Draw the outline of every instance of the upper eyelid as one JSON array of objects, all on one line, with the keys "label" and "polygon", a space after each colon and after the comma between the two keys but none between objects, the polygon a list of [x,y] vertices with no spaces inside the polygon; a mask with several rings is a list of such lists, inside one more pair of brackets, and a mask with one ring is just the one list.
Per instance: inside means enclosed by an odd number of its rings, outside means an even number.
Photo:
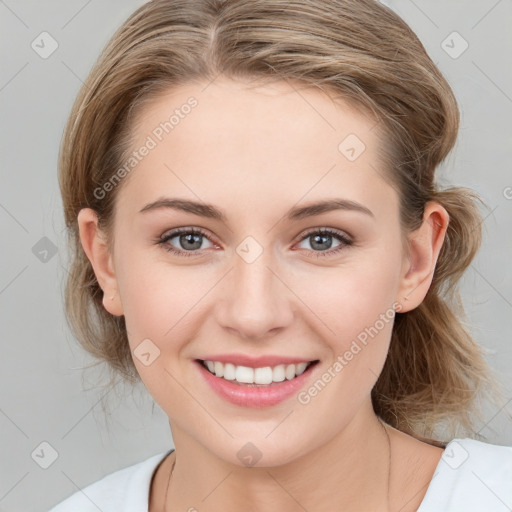
[{"label": "upper eyelid", "polygon": [[189,233],[200,234],[208,238],[208,232],[204,228],[194,227],[190,227],[183,227],[175,228],[164,231],[160,238],[160,239],[164,239],[173,238],[173,237],[183,233]]},{"label": "upper eyelid", "polygon": [[326,232],[329,234],[342,236],[351,240],[354,238],[349,233],[344,230],[342,230],[335,228],[323,227],[318,228],[311,228],[307,230],[301,234],[300,239],[301,240],[310,235],[314,233],[321,233]]}]

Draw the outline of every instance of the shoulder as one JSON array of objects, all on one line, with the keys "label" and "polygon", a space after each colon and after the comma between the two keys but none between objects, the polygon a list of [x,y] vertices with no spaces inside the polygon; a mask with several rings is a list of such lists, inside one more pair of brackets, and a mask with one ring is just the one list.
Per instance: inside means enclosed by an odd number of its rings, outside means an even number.
[{"label": "shoulder", "polygon": [[417,512],[480,512],[484,510],[488,512],[510,511],[512,504],[512,447],[489,444],[484,442],[467,438],[465,439],[455,439],[448,443],[440,460],[423,501]]},{"label": "shoulder", "polygon": [[78,491],[52,508],[49,512],[96,512],[100,511],[105,512],[147,512],[150,486],[153,474],[158,465],[171,451],[167,451],[150,457],[145,460],[120,470],[114,472]]}]

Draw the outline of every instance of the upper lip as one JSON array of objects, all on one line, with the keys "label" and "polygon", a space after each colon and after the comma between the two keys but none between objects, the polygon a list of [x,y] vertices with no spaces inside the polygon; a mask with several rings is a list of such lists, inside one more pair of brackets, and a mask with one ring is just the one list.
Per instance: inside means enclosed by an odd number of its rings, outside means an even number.
[{"label": "upper lip", "polygon": [[200,358],[201,361],[218,361],[224,363],[230,363],[236,366],[243,366],[255,368],[266,367],[268,366],[273,367],[282,364],[297,364],[305,362],[306,363],[316,361],[316,359],[307,359],[299,357],[295,357],[275,355],[251,356],[243,354],[217,354],[215,355],[208,355]]}]

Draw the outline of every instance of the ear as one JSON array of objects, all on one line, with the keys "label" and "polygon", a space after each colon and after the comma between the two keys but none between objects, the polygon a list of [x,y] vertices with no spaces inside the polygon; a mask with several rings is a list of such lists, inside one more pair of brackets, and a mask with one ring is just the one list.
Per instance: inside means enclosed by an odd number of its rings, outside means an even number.
[{"label": "ear", "polygon": [[434,201],[428,201],[425,206],[422,224],[419,228],[408,235],[409,247],[409,254],[404,263],[402,278],[398,292],[397,301],[402,307],[396,311],[401,313],[409,311],[420,305],[427,293],[431,285],[437,260],[444,240],[449,221],[449,215],[442,205]]},{"label": "ear", "polygon": [[123,316],[123,310],[118,291],[118,286],[113,264],[113,259],[108,248],[106,236],[101,230],[98,225],[98,218],[96,212],[92,209],[88,208],[84,208],[80,210],[77,218],[81,243],[84,250],[92,266],[99,285],[103,291],[103,305],[108,312],[116,316]]}]

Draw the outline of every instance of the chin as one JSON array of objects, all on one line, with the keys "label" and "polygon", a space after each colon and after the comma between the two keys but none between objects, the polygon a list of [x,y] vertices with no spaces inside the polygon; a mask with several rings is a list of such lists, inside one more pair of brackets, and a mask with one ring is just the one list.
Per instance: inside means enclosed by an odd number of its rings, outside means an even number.
[{"label": "chin", "polygon": [[250,437],[246,437],[246,442],[239,439],[232,440],[228,446],[220,447],[217,445],[211,451],[215,456],[225,461],[226,463],[241,467],[268,468],[284,466],[293,462],[309,451],[306,447],[311,445],[306,442],[304,447],[299,447],[290,437],[284,436],[271,441],[263,439],[262,440],[260,435],[254,437],[254,441],[250,441]]}]

